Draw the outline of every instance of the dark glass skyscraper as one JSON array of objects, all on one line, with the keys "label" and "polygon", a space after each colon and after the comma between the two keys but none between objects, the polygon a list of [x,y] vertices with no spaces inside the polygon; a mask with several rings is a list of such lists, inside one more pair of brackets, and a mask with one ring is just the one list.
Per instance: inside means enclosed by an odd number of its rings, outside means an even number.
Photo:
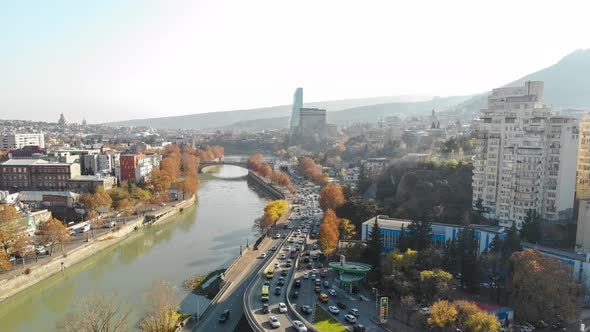
[{"label": "dark glass skyscraper", "polygon": [[295,92],[294,97],[290,122],[290,130],[291,134],[295,134],[299,131],[297,129],[300,123],[300,110],[303,106],[303,89],[301,88],[297,88]]}]

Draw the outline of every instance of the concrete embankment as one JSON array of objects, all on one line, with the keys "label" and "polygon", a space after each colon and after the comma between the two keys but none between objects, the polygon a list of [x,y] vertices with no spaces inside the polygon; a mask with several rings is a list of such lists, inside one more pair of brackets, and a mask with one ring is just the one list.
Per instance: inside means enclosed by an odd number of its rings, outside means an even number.
[{"label": "concrete embankment", "polygon": [[247,177],[248,183],[256,187],[260,190],[274,199],[285,199],[285,195],[279,190],[251,171],[248,171],[248,175]]},{"label": "concrete embankment", "polygon": [[[62,253],[56,254],[47,262],[29,267],[26,271],[31,271],[27,274],[23,273],[0,283],[0,301],[4,300],[52,276],[115,244],[132,235],[135,231],[143,226],[144,217],[142,216],[136,219],[133,219],[111,231],[95,238],[63,254]],[[189,207],[196,201],[195,195],[189,199],[179,203],[172,207],[165,217],[157,222],[161,222]]]}]

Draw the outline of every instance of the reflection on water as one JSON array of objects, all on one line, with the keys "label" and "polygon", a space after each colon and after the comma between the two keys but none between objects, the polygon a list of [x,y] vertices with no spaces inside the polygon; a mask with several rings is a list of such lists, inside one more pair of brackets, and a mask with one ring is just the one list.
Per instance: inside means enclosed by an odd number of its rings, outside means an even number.
[{"label": "reflection on water", "polygon": [[215,166],[214,172],[201,176],[198,207],[188,209],[170,222],[141,230],[122,242],[83,261],[11,298],[0,303],[0,331],[53,331],[55,324],[69,310],[76,299],[93,292],[115,292],[120,302],[133,309],[129,326],[133,328],[142,316],[142,295],[146,294],[153,282],[161,279],[169,281],[179,286],[179,298],[182,302],[182,309],[189,312],[196,312],[198,303],[202,312],[209,300],[189,293],[182,288],[182,282],[192,275],[205,273],[230,264],[239,253],[240,244],[252,243],[256,240],[252,230],[252,221],[260,214],[268,199],[249,187],[244,179],[228,181],[224,178],[241,178],[248,172],[244,169],[232,166]]}]

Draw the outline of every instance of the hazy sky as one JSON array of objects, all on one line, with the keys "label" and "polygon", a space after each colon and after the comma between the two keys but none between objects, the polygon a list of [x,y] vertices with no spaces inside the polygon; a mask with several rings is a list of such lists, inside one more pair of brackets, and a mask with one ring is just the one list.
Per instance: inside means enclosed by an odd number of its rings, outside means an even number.
[{"label": "hazy sky", "polygon": [[303,86],[305,101],[315,101],[375,96],[413,94],[451,95],[476,93],[488,90],[550,65],[579,48],[590,48],[587,1],[422,1],[268,0],[150,1],[146,0],[52,1],[0,0],[0,118],[56,121],[62,110],[69,121],[80,121],[84,114],[89,122],[104,122],[132,118],[187,114],[288,104],[296,87]]}]

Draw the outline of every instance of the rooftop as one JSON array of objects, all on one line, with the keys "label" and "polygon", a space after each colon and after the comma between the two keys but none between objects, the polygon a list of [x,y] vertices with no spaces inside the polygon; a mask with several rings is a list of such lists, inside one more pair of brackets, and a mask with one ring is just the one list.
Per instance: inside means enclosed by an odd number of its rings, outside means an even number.
[{"label": "rooftop", "polygon": [[45,164],[49,164],[49,162],[41,159],[11,159],[1,164],[4,166],[27,166]]}]

